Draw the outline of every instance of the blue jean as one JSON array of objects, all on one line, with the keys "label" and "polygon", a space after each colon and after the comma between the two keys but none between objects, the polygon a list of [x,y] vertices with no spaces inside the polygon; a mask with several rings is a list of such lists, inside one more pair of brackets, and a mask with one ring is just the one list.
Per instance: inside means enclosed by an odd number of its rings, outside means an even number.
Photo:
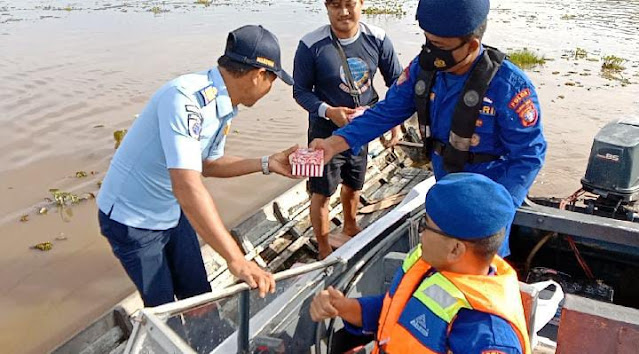
[{"label": "blue jean", "polygon": [[152,307],[171,302],[176,299],[182,299],[211,291],[196,234],[183,212],[176,227],[166,230],[152,230],[130,227],[113,220],[100,210],[98,216],[101,232],[108,240],[115,254],[140,293],[146,307]]}]

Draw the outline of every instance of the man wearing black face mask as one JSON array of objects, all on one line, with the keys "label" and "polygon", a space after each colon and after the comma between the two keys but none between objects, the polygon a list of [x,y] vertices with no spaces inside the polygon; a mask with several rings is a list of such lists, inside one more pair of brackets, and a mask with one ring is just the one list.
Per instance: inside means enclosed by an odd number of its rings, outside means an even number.
[{"label": "man wearing black face mask", "polygon": [[[432,159],[433,170],[437,179],[454,172],[472,172],[482,174],[505,186],[510,193],[517,208],[521,205],[544,161],[546,146],[541,124],[541,114],[534,86],[525,74],[496,49],[482,45],[482,38],[487,26],[487,16],[490,7],[489,0],[420,0],[416,17],[426,37],[426,42],[421,51],[389,90],[385,99],[347,126],[337,131],[329,139],[316,139],[309,145],[314,148],[323,149],[326,161],[335,154],[350,148],[356,153],[364,144],[417,113],[427,156]],[[499,254],[502,258],[510,254],[507,234]]]}]

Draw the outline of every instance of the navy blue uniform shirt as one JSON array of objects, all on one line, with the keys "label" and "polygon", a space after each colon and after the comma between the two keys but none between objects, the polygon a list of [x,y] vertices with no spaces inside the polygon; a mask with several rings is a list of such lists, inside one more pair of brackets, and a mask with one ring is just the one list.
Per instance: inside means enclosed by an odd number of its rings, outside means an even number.
[{"label": "navy blue uniform shirt", "polygon": [[[303,37],[298,46],[295,57],[293,74],[295,82],[293,89],[294,98],[309,114],[310,119],[324,119],[327,106],[356,108],[354,101],[348,90],[347,81],[340,57],[332,42],[330,25],[325,25]],[[402,69],[390,40],[383,30],[377,27],[360,22],[360,28],[358,33],[354,38],[340,41],[347,58],[349,67],[356,83],[362,92],[360,99],[361,106],[369,105],[377,101],[377,94],[373,87],[373,79],[378,67],[385,79],[386,85],[390,87],[397,78],[401,75]]]},{"label": "navy blue uniform shirt", "polygon": [[[523,72],[509,61],[505,60],[490,84],[485,96],[471,145],[470,152],[493,154],[503,158],[488,163],[466,164],[464,171],[483,174],[506,187],[517,207],[521,205],[544,161],[546,149],[546,143],[541,126],[541,113],[537,96],[534,86]],[[420,68],[416,58],[404,71],[401,76],[386,94],[386,99],[380,102],[349,124],[334,133],[344,138],[355,153],[365,144],[412,116],[416,111],[414,100],[414,88]],[[448,142],[452,119],[453,111],[462,93],[464,84],[470,73],[460,75],[438,72],[430,97],[431,130],[434,138],[443,142]],[[432,160],[435,175],[438,180],[446,175],[441,156],[433,153]]]}]

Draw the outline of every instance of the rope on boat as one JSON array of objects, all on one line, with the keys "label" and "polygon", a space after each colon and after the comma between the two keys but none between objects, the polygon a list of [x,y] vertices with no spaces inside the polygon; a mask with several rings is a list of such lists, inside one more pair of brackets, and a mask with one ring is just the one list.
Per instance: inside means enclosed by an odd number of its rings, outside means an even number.
[{"label": "rope on boat", "polygon": [[[588,265],[578,249],[574,239],[570,236],[566,234],[566,238],[568,242],[570,247],[575,255],[579,264],[586,274],[590,280],[594,280],[594,275],[591,269]],[[579,197],[583,196],[587,192],[582,188],[578,190],[570,196],[564,199],[560,202],[559,209],[562,210],[566,210],[566,206],[570,205],[574,208],[575,204]]]},{"label": "rope on boat", "polygon": [[[593,272],[581,254],[572,236],[568,235],[564,235],[579,264],[584,271],[587,277],[591,280],[595,279]],[[533,259],[542,246],[548,242],[552,238],[559,234],[555,232],[551,232],[546,235],[534,246],[526,260],[525,267],[526,274],[529,272]],[[577,200],[587,192],[582,187],[568,197],[561,200],[559,206],[559,210],[567,210],[567,206],[571,206],[570,210],[573,210]]]}]

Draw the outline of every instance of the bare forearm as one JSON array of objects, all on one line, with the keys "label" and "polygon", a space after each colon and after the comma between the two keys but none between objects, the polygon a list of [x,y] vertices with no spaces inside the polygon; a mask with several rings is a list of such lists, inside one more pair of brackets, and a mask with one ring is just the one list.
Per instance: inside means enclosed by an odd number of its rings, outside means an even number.
[{"label": "bare forearm", "polygon": [[231,236],[226,229],[220,217],[212,197],[200,181],[199,185],[195,183],[187,184],[179,186],[174,186],[174,193],[184,212],[198,234],[217,252],[228,262],[236,259],[243,258],[243,254]]},{"label": "bare forearm", "polygon": [[259,158],[244,158],[232,156],[225,156],[213,161],[204,161],[203,175],[206,177],[211,177],[226,178],[240,176],[249,174],[261,171],[261,162]]},{"label": "bare forearm", "polygon": [[339,316],[345,321],[353,325],[358,327],[362,327],[363,323],[362,318],[362,311],[361,307],[359,303],[356,299],[348,298],[342,298],[338,303],[334,304],[339,313]]},{"label": "bare forearm", "polygon": [[328,139],[328,143],[329,142],[333,148],[333,149],[337,151],[337,153],[340,153],[349,149],[349,146],[347,142],[343,137],[335,135],[333,135]]}]

